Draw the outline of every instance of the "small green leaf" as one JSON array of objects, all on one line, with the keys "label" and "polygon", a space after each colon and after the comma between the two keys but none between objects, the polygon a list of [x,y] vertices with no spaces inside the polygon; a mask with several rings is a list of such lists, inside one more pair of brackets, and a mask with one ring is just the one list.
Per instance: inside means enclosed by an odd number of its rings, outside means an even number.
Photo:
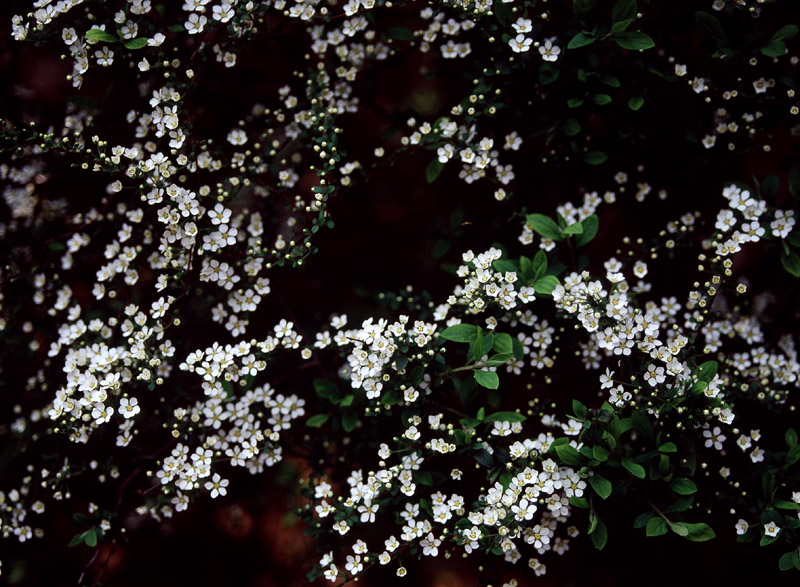
[{"label": "small green leaf", "polygon": [[683,478],[673,478],[669,485],[674,491],[680,495],[690,495],[696,492],[697,488],[695,484],[691,480]]},{"label": "small green leaf", "polygon": [[123,41],[123,45],[128,49],[133,50],[137,50],[147,46],[148,42],[147,38],[142,37]]},{"label": "small green leaf", "polygon": [[455,342],[470,343],[474,342],[478,335],[478,329],[476,325],[463,323],[448,327],[440,333],[440,337],[446,340]]},{"label": "small green leaf", "polygon": [[647,522],[646,527],[646,535],[649,537],[662,535],[667,533],[668,528],[666,522],[663,518],[659,517],[653,517]]},{"label": "small green leaf", "polygon": [[609,481],[599,474],[595,473],[593,476],[588,478],[590,484],[598,495],[603,499],[607,499],[610,495],[613,489],[612,485]]},{"label": "small green leaf", "polygon": [[677,446],[672,442],[666,442],[658,447],[658,451],[662,453],[677,453]]},{"label": "small green leaf", "polygon": [[655,43],[646,33],[626,31],[625,32],[615,33],[614,38],[615,42],[622,48],[630,50],[645,50],[654,47]]},{"label": "small green leaf", "polygon": [[695,542],[701,542],[713,539],[716,535],[711,527],[704,523],[690,523],[678,522],[671,525],[672,530],[677,534],[684,537],[688,540]]},{"label": "small green leaf", "polygon": [[499,380],[498,375],[494,372],[482,370],[476,370],[474,373],[474,378],[477,383],[482,386],[491,389],[497,389],[499,386]]},{"label": "small green leaf", "polygon": [[634,96],[629,99],[628,103],[628,107],[633,111],[637,111],[643,106],[644,102],[644,98],[640,96]]},{"label": "small green leaf", "polygon": [[653,520],[653,512],[648,511],[641,514],[637,517],[634,521],[633,527],[637,529],[645,527],[652,518]]},{"label": "small green leaf", "polygon": [[593,99],[596,104],[600,105],[604,105],[608,104],[612,102],[612,98],[607,94],[603,93],[598,94],[594,95]]},{"label": "small green leaf", "polygon": [[602,520],[598,517],[596,520],[596,526],[591,534],[591,538],[594,545],[598,550],[602,550],[606,544],[608,537],[607,530],[606,526]]},{"label": "small green leaf", "polygon": [[113,43],[119,41],[118,37],[106,31],[98,29],[91,29],[87,31],[85,37],[87,41],[100,41]]},{"label": "small green leaf", "polygon": [[776,500],[773,504],[776,508],[795,511],[800,510],[800,504],[793,501]]},{"label": "small green leaf", "polygon": [[623,459],[622,462],[623,467],[631,473],[635,477],[641,479],[645,479],[645,469],[640,465],[629,459]]},{"label": "small green leaf", "polygon": [[530,228],[542,236],[554,240],[562,240],[561,235],[561,231],[555,221],[545,215],[539,214],[530,214],[525,217]]},{"label": "small green leaf", "polygon": [[486,422],[505,421],[510,422],[525,422],[526,416],[522,414],[515,412],[496,412],[486,417],[484,420]]},{"label": "small green leaf", "polygon": [[576,108],[581,106],[584,102],[584,100],[580,98],[572,98],[567,101],[567,106],[570,108]]},{"label": "small green leaf", "polygon": [[599,220],[596,214],[593,214],[582,220],[583,233],[576,239],[576,246],[580,247],[587,244],[592,241],[598,232],[599,224]]},{"label": "small green leaf", "polygon": [[330,416],[329,414],[317,414],[307,419],[306,426],[313,427],[320,427],[326,422],[327,422]]},{"label": "small green leaf", "polygon": [[437,179],[444,167],[444,164],[442,163],[436,158],[431,161],[428,165],[426,169],[426,178],[428,184],[433,183]]},{"label": "small green leaf", "polygon": [[785,436],[785,440],[789,448],[794,447],[798,442],[798,436],[794,429],[791,428],[786,431]]},{"label": "small green leaf", "polygon": [[599,445],[595,445],[592,449],[592,454],[593,458],[599,461],[604,462],[608,459],[610,453],[603,447]]},{"label": "small green leaf", "polygon": [[573,398],[572,403],[572,407],[574,415],[580,420],[585,420],[586,418],[587,409],[586,406],[582,404],[579,400]]},{"label": "small green leaf", "polygon": [[595,6],[596,0],[573,0],[573,13],[576,15],[580,15],[584,14],[590,10]]},{"label": "small green leaf", "polygon": [[93,548],[97,546],[98,540],[99,528],[92,528],[86,532],[84,539],[86,545]]},{"label": "small green leaf", "polygon": [[319,398],[327,400],[335,404],[340,398],[340,392],[335,384],[328,380],[319,378],[320,379],[314,379],[313,384],[316,393]]},{"label": "small green leaf", "polygon": [[616,23],[621,21],[635,19],[637,11],[637,5],[636,0],[617,0],[612,11],[612,22]]},{"label": "small green leaf", "polygon": [[414,34],[409,28],[405,27],[390,27],[386,32],[387,36],[393,39],[400,40],[409,41],[414,39]]},{"label": "small green leaf", "polygon": [[567,118],[564,122],[562,126],[564,133],[568,136],[573,136],[580,132],[581,128],[580,124],[573,118]]},{"label": "small green leaf", "polygon": [[800,257],[792,250],[788,255],[784,250],[781,255],[781,262],[784,268],[787,272],[795,277],[800,277]]},{"label": "small green leaf", "polygon": [[782,555],[779,560],[779,569],[783,571],[789,570],[793,567],[797,566],[800,561],[800,555],[798,555],[797,549],[795,549]]},{"label": "small green leaf", "polygon": [[696,11],[695,17],[698,27],[702,33],[718,41],[725,41],[726,37],[719,20],[715,16],[703,11]]},{"label": "small green leaf", "polygon": [[779,57],[785,55],[787,52],[787,48],[784,42],[779,40],[773,40],[768,42],[765,46],[761,47],[760,52],[766,56],[773,57]]},{"label": "small green leaf", "polygon": [[509,334],[505,333],[496,333],[494,338],[494,342],[492,347],[495,352],[502,354],[509,354],[513,353],[513,347],[512,338]]},{"label": "small green leaf", "polygon": [[636,19],[627,19],[620,21],[616,22],[612,25],[611,30],[614,33],[625,31]]},{"label": "small green leaf", "polygon": [[583,160],[587,163],[593,165],[599,165],[605,162],[608,158],[605,152],[599,151],[591,151],[585,155]]},{"label": "small green leaf", "polygon": [[696,369],[694,373],[698,380],[707,382],[711,382],[718,370],[718,365],[717,361],[707,361],[703,363]]},{"label": "small green leaf", "polygon": [[533,286],[535,294],[550,295],[557,286],[560,285],[560,281],[555,276],[547,275],[540,278],[534,282]]},{"label": "small green leaf", "polygon": [[540,249],[536,254],[532,262],[533,276],[534,280],[540,278],[545,272],[548,266],[546,253]]},{"label": "small green leaf", "polygon": [[353,409],[346,409],[342,414],[342,426],[346,433],[352,432],[356,427],[358,423],[358,413]]},{"label": "small green leaf", "polygon": [[596,40],[595,36],[591,33],[587,32],[579,32],[570,40],[567,46],[567,49],[575,49],[590,45]]},{"label": "small green leaf", "polygon": [[567,226],[562,232],[563,235],[579,235],[583,234],[583,227],[580,221]]},{"label": "small green leaf", "polygon": [[791,24],[790,25],[786,25],[780,29],[771,37],[770,41],[781,41],[788,40],[792,38],[797,35],[799,29],[797,25]]},{"label": "small green leaf", "polygon": [[563,443],[555,446],[555,451],[559,459],[564,465],[571,466],[582,466],[585,462],[584,458],[574,447],[567,443]]},{"label": "small green leaf", "polygon": [[84,543],[86,535],[90,531],[83,531],[73,536],[68,545],[70,547],[76,546],[80,544]]}]

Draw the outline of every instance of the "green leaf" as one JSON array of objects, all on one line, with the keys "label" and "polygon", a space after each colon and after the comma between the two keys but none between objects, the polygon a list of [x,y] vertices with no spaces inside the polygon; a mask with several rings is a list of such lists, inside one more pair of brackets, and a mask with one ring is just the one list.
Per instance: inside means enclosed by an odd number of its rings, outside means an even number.
[{"label": "green leaf", "polygon": [[785,55],[787,52],[787,48],[784,42],[779,40],[771,40],[759,50],[763,55],[771,57],[779,57]]},{"label": "green leaf", "polygon": [[533,230],[542,236],[554,240],[562,240],[561,235],[561,231],[555,221],[545,215],[539,214],[530,214],[526,216],[527,223],[531,228]]},{"label": "green leaf", "polygon": [[634,96],[629,99],[628,103],[628,107],[633,111],[637,111],[643,106],[644,102],[644,98],[640,96]]},{"label": "green leaf", "polygon": [[563,235],[581,235],[583,232],[583,227],[580,221],[567,226],[562,232]]},{"label": "green leaf", "polygon": [[580,106],[584,103],[584,100],[580,98],[572,98],[567,101],[567,106],[570,108],[576,108]]},{"label": "green leaf", "polygon": [[637,5],[636,0],[617,0],[612,11],[612,22],[616,23],[621,21],[635,19],[637,11]]},{"label": "green leaf", "polygon": [[630,459],[623,459],[622,462],[623,467],[631,473],[635,477],[641,479],[645,479],[645,469],[640,465],[636,463]]},{"label": "green leaf", "polygon": [[580,124],[573,118],[567,118],[564,122],[562,126],[564,133],[568,136],[573,136],[580,132],[581,128]]},{"label": "green leaf", "polygon": [[85,37],[87,41],[100,41],[113,43],[119,41],[118,37],[106,31],[98,29],[91,29],[87,31]]},{"label": "green leaf", "polygon": [[800,510],[800,504],[793,501],[776,500],[773,504],[776,508],[795,511]]},{"label": "green leaf", "polygon": [[342,426],[346,433],[352,432],[356,427],[358,423],[358,413],[353,409],[348,409],[343,412],[342,417]]},{"label": "green leaf", "polygon": [[409,28],[405,27],[391,27],[387,29],[386,33],[389,38],[400,40],[409,41],[414,39],[414,34]]},{"label": "green leaf", "polygon": [[602,550],[607,543],[608,535],[606,526],[602,520],[598,517],[596,520],[596,526],[591,534],[591,538],[594,545],[598,550]]},{"label": "green leaf", "polygon": [[509,354],[513,353],[513,345],[512,338],[509,334],[505,333],[496,333],[495,335],[494,342],[492,347],[494,351],[498,353],[505,354]]},{"label": "green leaf", "polygon": [[675,500],[677,501],[663,509],[664,513],[678,513],[687,511],[690,508],[694,501],[694,496],[683,496]]},{"label": "green leaf", "polygon": [[183,24],[181,23],[175,23],[167,26],[167,30],[168,30],[172,32],[183,32],[186,30]]},{"label": "green leaf", "polygon": [[524,415],[516,412],[497,412],[488,416],[483,420],[486,422],[504,421],[511,422],[524,422],[526,418]]},{"label": "green leaf", "polygon": [[547,256],[545,252],[540,249],[533,258],[532,265],[534,281],[543,275],[547,269],[548,264],[547,261]]},{"label": "green leaf", "polygon": [[594,95],[593,99],[596,104],[600,105],[604,105],[608,104],[612,102],[612,98],[607,94],[603,93],[598,94]]},{"label": "green leaf", "polygon": [[653,512],[648,511],[641,514],[637,517],[634,521],[633,527],[637,529],[645,527],[652,518],[653,520]]},{"label": "green leaf", "polygon": [[89,531],[83,531],[75,535],[70,541],[68,545],[70,547],[76,546],[83,543],[86,536]]},{"label": "green leaf", "polygon": [[785,463],[783,468],[787,468],[797,462],[800,458],[800,445],[796,445],[789,450],[787,454]]},{"label": "green leaf", "polygon": [[535,294],[550,295],[557,286],[560,285],[560,281],[555,276],[547,275],[536,280],[533,285]]},{"label": "green leaf", "polygon": [[600,151],[591,151],[585,155],[583,160],[587,163],[593,165],[599,165],[605,162],[609,158],[604,152]]},{"label": "green leaf", "polygon": [[671,525],[672,530],[679,535],[684,537],[688,540],[695,542],[701,542],[711,540],[716,536],[712,528],[704,523],[692,523],[676,522]]},{"label": "green leaf", "polygon": [[556,445],[555,450],[559,459],[564,465],[571,466],[582,466],[585,462],[584,458],[574,447],[567,443]]},{"label": "green leaf", "polygon": [[700,31],[707,36],[719,41],[725,41],[726,37],[720,22],[715,16],[703,11],[696,11],[695,16],[696,22]]},{"label": "green leaf", "polygon": [[788,40],[792,38],[797,35],[799,29],[797,25],[791,24],[790,25],[786,25],[780,29],[771,37],[770,41],[781,41]]},{"label": "green leaf", "polygon": [[476,370],[474,373],[474,378],[477,383],[482,386],[491,389],[497,389],[499,386],[499,380],[498,375],[494,372],[482,370]]},{"label": "green leaf", "polygon": [[342,400],[339,405],[343,407],[351,406],[354,400],[354,394],[347,394]]},{"label": "green leaf", "polygon": [[438,158],[434,158],[428,165],[426,169],[426,179],[428,184],[433,183],[437,179],[445,165],[439,161]]},{"label": "green leaf", "polygon": [[137,50],[147,46],[148,42],[147,38],[142,37],[123,41],[123,45],[128,49],[133,50]]},{"label": "green leaf", "polygon": [[636,20],[634,19],[625,19],[627,20],[622,20],[614,23],[611,28],[611,33],[616,33],[624,31]]},{"label": "green leaf", "polygon": [[780,557],[778,565],[780,570],[784,571],[789,570],[793,567],[800,566],[798,563],[800,563],[800,557],[796,549],[791,551],[784,554]]},{"label": "green leaf", "polygon": [[326,422],[327,422],[330,416],[329,414],[317,414],[307,419],[306,426],[313,427],[320,427]]},{"label": "green leaf", "polygon": [[316,393],[319,398],[328,400],[333,403],[339,402],[340,396],[340,392],[335,384],[328,380],[319,378],[320,379],[314,379],[313,384]]},{"label": "green leaf", "polygon": [[607,499],[610,495],[613,489],[612,484],[606,478],[596,473],[593,476],[588,478],[590,484],[598,495],[603,499]]},{"label": "green leaf", "polygon": [[448,327],[440,333],[440,337],[453,342],[471,343],[475,341],[478,335],[478,329],[476,325],[463,323]]},{"label": "green leaf", "polygon": [[580,420],[585,420],[586,418],[587,409],[586,406],[576,399],[572,399],[572,407],[574,415]]},{"label": "green leaf", "polygon": [[610,453],[606,449],[600,445],[595,445],[592,449],[592,454],[593,458],[601,462],[607,461]]},{"label": "green leaf", "polygon": [[615,42],[622,48],[630,50],[645,50],[654,47],[655,45],[654,41],[646,34],[641,32],[636,32],[624,31],[626,32],[615,33],[614,38]]},{"label": "green leaf", "polygon": [[575,49],[590,45],[597,39],[594,34],[587,32],[579,32],[571,39],[567,45],[567,49]]},{"label": "green leaf", "polygon": [[674,491],[680,495],[690,495],[696,492],[697,488],[695,484],[691,480],[683,478],[673,478],[669,485]]},{"label": "green leaf", "polygon": [[576,246],[579,247],[589,243],[597,234],[599,226],[599,220],[596,214],[593,214],[582,220],[583,233],[576,239]]},{"label": "green leaf", "polygon": [[514,338],[512,339],[513,353],[514,357],[519,360],[523,359],[524,355],[524,348],[520,340]]},{"label": "green leaf", "polygon": [[620,88],[621,86],[619,79],[614,76],[606,74],[604,74],[599,77],[599,81],[611,87],[616,88]]},{"label": "green leaf", "polygon": [[785,440],[789,448],[794,447],[798,442],[798,436],[794,429],[791,428],[786,431],[785,436]]},{"label": "green leaf", "polygon": [[712,380],[717,373],[718,369],[718,365],[717,361],[707,361],[703,363],[696,369],[694,373],[698,380],[707,382],[708,384]]},{"label": "green leaf", "polygon": [[662,453],[677,453],[677,446],[672,442],[666,442],[658,447],[658,451]]},{"label": "green leaf", "polygon": [[93,548],[97,546],[98,540],[99,528],[92,528],[86,532],[84,539],[86,545]]},{"label": "green leaf", "polygon": [[666,522],[663,518],[659,517],[653,517],[647,522],[646,527],[646,535],[649,537],[662,535],[667,533],[668,528]]},{"label": "green leaf", "polygon": [[781,255],[781,262],[784,268],[787,272],[795,277],[800,277],[800,257],[793,250],[788,254],[784,250]]},{"label": "green leaf", "polygon": [[668,525],[672,531],[676,534],[682,537],[688,537],[689,531],[683,524],[679,523],[672,523]]},{"label": "green leaf", "polygon": [[595,6],[596,0],[573,0],[573,13],[576,15],[580,15],[584,14],[590,10]]}]

